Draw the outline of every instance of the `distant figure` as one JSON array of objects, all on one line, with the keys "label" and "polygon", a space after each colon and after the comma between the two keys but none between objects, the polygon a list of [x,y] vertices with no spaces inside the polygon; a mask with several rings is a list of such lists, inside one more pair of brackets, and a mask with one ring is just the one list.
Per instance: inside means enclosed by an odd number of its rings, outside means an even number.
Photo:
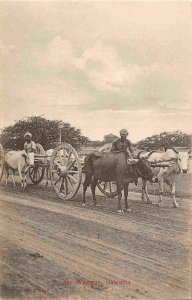
[{"label": "distant figure", "polygon": [[127,153],[127,156],[129,159],[133,157],[132,156],[134,152],[132,146],[131,141],[127,139],[128,134],[129,134],[127,130],[126,129],[122,129],[121,131],[120,129],[120,138],[116,139],[112,144],[112,146],[110,152],[121,151],[123,151]]},{"label": "distant figure", "polygon": [[27,153],[36,152],[36,145],[34,141],[32,141],[32,134],[28,132],[26,132],[24,136],[25,141],[24,145],[24,149],[26,152]]}]

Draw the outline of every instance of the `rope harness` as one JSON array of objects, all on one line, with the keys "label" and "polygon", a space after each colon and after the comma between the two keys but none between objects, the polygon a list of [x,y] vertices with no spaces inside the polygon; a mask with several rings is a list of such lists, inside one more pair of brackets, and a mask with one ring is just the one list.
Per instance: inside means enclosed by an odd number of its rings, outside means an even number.
[{"label": "rope harness", "polygon": [[147,176],[141,173],[137,167],[136,168],[137,173],[138,172],[140,176],[146,179],[149,179],[149,176],[154,174],[152,174],[152,173],[147,175]]}]

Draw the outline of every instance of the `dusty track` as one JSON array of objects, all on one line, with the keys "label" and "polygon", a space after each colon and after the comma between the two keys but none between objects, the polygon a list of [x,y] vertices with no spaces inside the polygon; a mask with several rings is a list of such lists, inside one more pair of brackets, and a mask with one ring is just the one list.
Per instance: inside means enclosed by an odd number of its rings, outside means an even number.
[{"label": "dusty track", "polygon": [[[145,205],[141,203],[139,194],[130,193],[130,204],[134,211],[128,214],[119,215],[115,212],[117,204],[116,198],[111,200],[98,196],[100,207],[94,208],[89,196],[88,202],[90,205],[87,209],[80,206],[81,193],[79,193],[74,202],[60,203],[50,190],[44,191],[47,200],[42,199],[40,188],[29,187],[28,193],[15,192],[11,189],[6,190],[1,187],[0,196],[0,233],[2,253],[1,261],[4,272],[2,280],[2,295],[12,297],[46,298],[97,299],[114,299],[118,298],[125,299],[191,299],[190,285],[191,281],[190,258],[191,240],[189,219],[191,215],[190,206],[190,200],[179,200],[180,209],[172,209],[168,200],[165,198],[165,208],[161,209],[153,205]],[[115,284],[107,280],[122,280]],[[77,282],[78,279],[89,280],[85,282]],[[90,285],[90,280],[94,280],[96,284]]]}]

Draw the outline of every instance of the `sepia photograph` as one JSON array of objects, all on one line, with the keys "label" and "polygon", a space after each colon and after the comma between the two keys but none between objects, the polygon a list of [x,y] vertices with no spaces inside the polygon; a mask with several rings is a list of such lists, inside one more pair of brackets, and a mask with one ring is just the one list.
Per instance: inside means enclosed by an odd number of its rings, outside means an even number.
[{"label": "sepia photograph", "polygon": [[192,300],[192,226],[192,22],[192,1],[159,1],[109,0],[25,1],[10,1],[0,1],[0,223],[0,299],[19,300],[37,299],[66,300],[109,300],[124,299],[149,300]]}]

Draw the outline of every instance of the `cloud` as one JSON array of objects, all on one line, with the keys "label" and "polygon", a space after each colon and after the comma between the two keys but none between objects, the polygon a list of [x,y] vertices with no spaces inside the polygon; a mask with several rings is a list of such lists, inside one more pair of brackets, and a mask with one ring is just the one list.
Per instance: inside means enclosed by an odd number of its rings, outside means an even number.
[{"label": "cloud", "polygon": [[100,41],[98,41],[91,47],[85,50],[81,58],[76,62],[76,66],[84,71],[91,82],[95,85],[97,89],[107,91],[118,91],[122,88],[126,88],[129,90],[130,87],[135,84],[139,77],[144,76],[148,73],[149,69],[146,67],[141,67],[136,64],[124,64],[115,49],[115,48]]},{"label": "cloud", "polygon": [[[153,108],[164,110],[172,108],[175,102],[178,108],[181,101],[188,107],[188,101],[184,94],[181,81],[178,76],[174,75],[178,73],[177,66],[177,59],[175,66],[173,60],[169,65],[163,61],[153,60],[146,65],[141,65],[136,59],[133,61],[123,59],[115,45],[110,42],[100,40],[90,43],[82,48],[78,48],[73,40],[62,39],[62,36],[56,36],[49,44],[46,53],[39,57],[36,67],[43,70],[43,78],[54,76],[58,77],[61,81],[68,82],[75,91],[79,90],[79,94],[83,92],[86,97],[90,101],[89,106],[86,100],[86,108],[98,110],[102,108],[107,109],[111,108],[115,110],[121,109],[132,110],[138,109],[142,107]],[[65,93],[65,87],[56,91],[57,99],[62,98]],[[83,96],[79,100],[79,105],[84,105]],[[63,93],[59,97],[59,90]],[[53,99],[54,95],[55,88],[53,89]],[[74,97],[71,92],[71,99]],[[130,57],[128,52],[127,57]],[[66,93],[68,93],[68,87]]]},{"label": "cloud", "polygon": [[66,66],[65,65],[73,62],[74,56],[74,52],[71,43],[67,40],[63,40],[58,36],[52,41],[49,47],[48,58],[51,64],[52,63],[54,65],[58,65],[62,64],[62,66]]},{"label": "cloud", "polygon": [[63,39],[59,36],[56,36],[51,42],[48,47],[47,52],[47,53],[43,55],[44,56],[39,58],[36,65],[40,67],[48,67],[67,68],[73,66],[74,68],[76,59],[75,54],[75,49],[69,40]]},{"label": "cloud", "polygon": [[48,47],[47,53],[38,59],[36,66],[44,68],[48,67],[62,69],[80,70],[84,73],[88,81],[97,89],[103,91],[116,92],[125,87],[128,91],[136,82],[141,76],[146,76],[150,72],[150,68],[145,66],[141,67],[135,63],[125,64],[119,56],[115,48],[108,44],[101,41],[98,41],[90,47],[81,52],[81,55],[77,56],[77,50],[75,46],[71,41],[62,39],[60,36],[56,36],[51,42]]}]

